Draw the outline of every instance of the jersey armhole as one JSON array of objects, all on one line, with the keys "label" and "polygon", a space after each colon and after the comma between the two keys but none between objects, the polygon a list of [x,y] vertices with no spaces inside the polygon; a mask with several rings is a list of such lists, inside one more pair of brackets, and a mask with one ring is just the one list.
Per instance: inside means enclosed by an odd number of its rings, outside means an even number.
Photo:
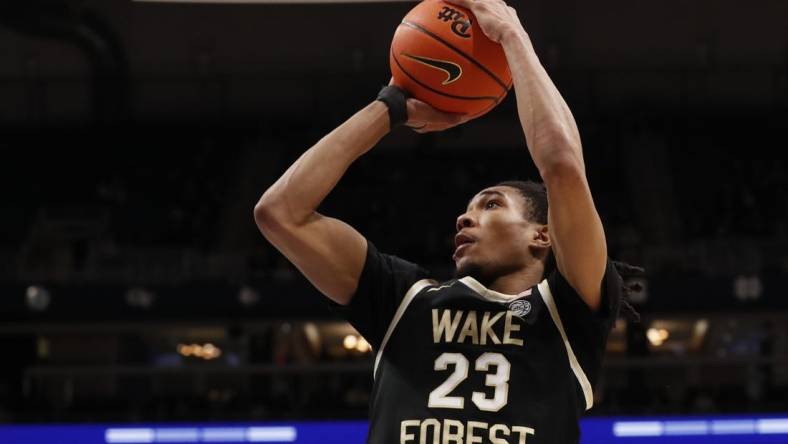
[{"label": "jersey armhole", "polygon": [[376,379],[378,366],[383,354],[384,349],[399,321],[412,301],[419,292],[426,287],[438,283],[434,280],[428,279],[423,279],[414,283],[407,292],[397,309],[393,318],[390,323],[379,348],[376,354],[373,371],[373,379]]}]

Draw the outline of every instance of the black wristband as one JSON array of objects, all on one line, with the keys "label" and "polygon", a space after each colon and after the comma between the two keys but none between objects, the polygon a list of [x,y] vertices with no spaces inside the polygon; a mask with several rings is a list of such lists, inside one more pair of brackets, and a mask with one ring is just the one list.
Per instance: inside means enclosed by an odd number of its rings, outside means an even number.
[{"label": "black wristband", "polygon": [[378,94],[376,100],[381,101],[387,105],[390,121],[390,128],[392,129],[402,125],[408,121],[406,101],[407,97],[404,91],[398,87],[393,85],[389,85],[383,87]]}]

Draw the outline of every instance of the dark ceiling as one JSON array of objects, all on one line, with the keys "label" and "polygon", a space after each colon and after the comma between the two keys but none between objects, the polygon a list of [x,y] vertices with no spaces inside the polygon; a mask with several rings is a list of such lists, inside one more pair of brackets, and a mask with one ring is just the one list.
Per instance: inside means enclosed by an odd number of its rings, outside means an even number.
[{"label": "dark ceiling", "polygon": [[[341,101],[365,100],[375,92],[374,86],[387,81],[387,51],[394,28],[412,4],[400,3],[313,5],[223,5],[138,3],[127,0],[56,1],[40,0],[1,6],[0,12],[0,124],[65,124],[127,113],[142,118],[258,113],[289,114]],[[763,0],[744,3],[731,0],[636,2],[621,0],[590,2],[579,0],[532,0],[513,2],[549,71],[555,76],[575,102],[586,102],[591,95],[602,105],[618,106],[632,100],[671,106],[695,103],[760,106],[786,102],[788,86],[785,67],[788,60],[788,1]]]}]

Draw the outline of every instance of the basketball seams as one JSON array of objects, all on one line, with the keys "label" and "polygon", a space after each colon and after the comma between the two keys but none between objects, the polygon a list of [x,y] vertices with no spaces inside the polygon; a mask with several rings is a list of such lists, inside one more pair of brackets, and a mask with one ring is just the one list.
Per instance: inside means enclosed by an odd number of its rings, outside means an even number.
[{"label": "basketball seams", "polygon": [[443,38],[418,24],[406,20],[402,20],[401,24],[423,33],[431,37],[465,58],[470,62],[489,76],[503,89],[503,94],[505,94],[509,91],[509,87],[490,70],[475,59],[450,43]]}]

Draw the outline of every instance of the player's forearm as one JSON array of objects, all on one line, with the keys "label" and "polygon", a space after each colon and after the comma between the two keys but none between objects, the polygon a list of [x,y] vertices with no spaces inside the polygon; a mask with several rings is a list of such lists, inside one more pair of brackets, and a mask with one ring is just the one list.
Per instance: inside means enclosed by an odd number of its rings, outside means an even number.
[{"label": "player's forearm", "polygon": [[569,108],[538,59],[528,35],[523,29],[511,32],[502,39],[502,43],[512,75],[516,95],[519,118],[525,134],[529,150],[536,165],[543,177],[557,165],[565,165],[568,160],[582,169],[583,165],[582,147],[578,130],[573,116]]},{"label": "player's forearm", "polygon": [[298,224],[306,221],[328,194],[336,185],[347,169],[356,159],[368,151],[384,136],[389,132],[389,117],[386,105],[376,100],[358,112],[323,138],[300,157],[263,195],[255,208],[255,215],[259,222],[264,219],[276,218],[278,222]]}]

